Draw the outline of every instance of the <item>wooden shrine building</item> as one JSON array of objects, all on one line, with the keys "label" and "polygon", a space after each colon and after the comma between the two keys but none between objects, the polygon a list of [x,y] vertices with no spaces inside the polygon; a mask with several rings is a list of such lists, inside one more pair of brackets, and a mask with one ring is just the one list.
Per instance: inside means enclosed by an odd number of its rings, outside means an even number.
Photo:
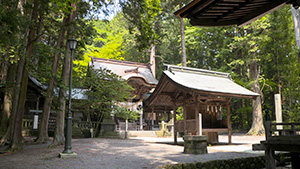
[{"label": "wooden shrine building", "polygon": [[116,103],[120,106],[125,107],[133,111],[140,111],[140,117],[138,130],[143,128],[144,119],[146,119],[142,117],[146,115],[139,109],[143,106],[143,102],[146,98],[148,92],[155,88],[158,82],[153,75],[153,71],[150,64],[133,62],[116,60],[99,58],[93,58],[92,56],[89,66],[93,68],[93,69],[97,69],[104,68],[109,70],[125,79],[130,86],[134,88],[132,95],[134,98],[125,102],[120,103],[120,102]]},{"label": "wooden shrine building", "polygon": [[110,70],[114,73],[120,76],[124,79],[128,81],[126,82],[134,88],[134,92],[133,94],[137,96],[133,99],[133,103],[144,99],[145,98],[145,94],[147,93],[154,88],[155,88],[158,82],[153,75],[149,64],[133,62],[116,60],[99,58],[90,58],[92,59],[88,66],[92,67],[93,69],[97,69],[104,68]]},{"label": "wooden shrine building", "polygon": [[[160,112],[169,112],[171,111],[176,112],[178,107],[183,106],[183,121],[176,121],[176,116],[173,116],[174,122],[174,141],[177,142],[176,132],[184,132],[185,135],[199,135],[203,134],[208,135],[208,142],[213,143],[218,141],[218,132],[224,131],[228,132],[229,139],[229,143],[231,143],[231,123],[230,118],[226,120],[221,119],[223,115],[222,113],[226,111],[228,117],[230,117],[230,101],[231,97],[253,99],[259,95],[237,84],[233,81],[228,73],[199,69],[169,65],[165,65],[166,67],[155,90],[149,98],[144,101],[144,111],[157,113]],[[223,108],[227,109],[224,111]]]}]

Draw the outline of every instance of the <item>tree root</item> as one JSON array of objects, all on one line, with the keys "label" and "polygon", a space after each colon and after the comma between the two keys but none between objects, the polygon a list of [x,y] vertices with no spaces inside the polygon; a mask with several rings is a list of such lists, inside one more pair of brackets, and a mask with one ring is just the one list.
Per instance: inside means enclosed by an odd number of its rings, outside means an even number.
[{"label": "tree root", "polygon": [[261,129],[256,128],[252,128],[248,131],[247,135],[256,135],[260,136],[265,134],[265,130],[263,128]]},{"label": "tree root", "polygon": [[36,144],[44,144],[52,140],[48,137],[38,137],[35,141]]},{"label": "tree root", "polygon": [[47,147],[50,148],[54,148],[58,146],[64,145],[64,140],[59,140],[61,141],[54,139],[52,143]]},{"label": "tree root", "polygon": [[7,137],[6,134],[5,136],[1,138],[0,143],[0,145],[5,145],[10,143],[10,142]]}]

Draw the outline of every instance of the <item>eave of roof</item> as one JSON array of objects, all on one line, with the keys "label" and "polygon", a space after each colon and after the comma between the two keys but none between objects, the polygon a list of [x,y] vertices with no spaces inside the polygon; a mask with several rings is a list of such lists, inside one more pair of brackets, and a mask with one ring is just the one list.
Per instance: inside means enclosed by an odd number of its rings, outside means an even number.
[{"label": "eave of roof", "polygon": [[194,26],[202,26],[206,27],[219,26],[230,26],[234,25],[243,26],[283,6],[287,4],[292,4],[298,8],[299,4],[299,0],[193,0],[185,6],[173,13],[177,16],[184,18],[190,18],[190,23]]},{"label": "eave of roof", "polygon": [[168,70],[163,71],[171,81],[177,85],[192,91],[199,93],[211,93],[214,95],[234,97],[249,98],[259,96],[259,94],[253,92],[237,84],[233,81],[228,73],[219,72],[201,69],[188,68],[184,67],[175,66],[167,65]]}]

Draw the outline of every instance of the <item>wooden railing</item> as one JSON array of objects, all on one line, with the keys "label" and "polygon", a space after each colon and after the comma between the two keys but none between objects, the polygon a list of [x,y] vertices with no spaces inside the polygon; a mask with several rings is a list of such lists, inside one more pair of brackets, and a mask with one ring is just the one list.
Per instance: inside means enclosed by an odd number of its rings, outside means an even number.
[{"label": "wooden railing", "polygon": [[270,139],[272,137],[276,137],[283,136],[281,137],[290,136],[295,136],[300,135],[300,123],[273,123],[270,121],[266,121],[264,124],[265,126],[266,140]]},{"label": "wooden railing", "polygon": [[93,123],[82,121],[81,122],[77,122],[78,127],[82,129],[96,128],[96,127],[98,123],[99,122],[93,121],[91,122]]},{"label": "wooden railing", "polygon": [[280,163],[282,163],[287,158],[282,158],[274,153],[276,152],[274,151],[279,151],[290,152],[290,155],[293,169],[294,168],[300,168],[299,159],[300,161],[300,123],[273,123],[270,121],[265,121],[264,123],[266,140],[265,141],[261,141],[261,144],[253,144],[252,147],[253,150],[264,150],[265,152],[266,164],[266,169],[271,169],[276,168],[276,160]]},{"label": "wooden railing", "polygon": [[22,127],[28,129],[32,129],[33,125],[33,120],[31,119],[23,119]]},{"label": "wooden railing", "polygon": [[[186,120],[186,128],[187,132],[196,132],[196,120],[194,119],[190,119],[192,120]],[[184,132],[184,121],[176,121],[175,123],[175,127],[176,131],[180,132]]]}]

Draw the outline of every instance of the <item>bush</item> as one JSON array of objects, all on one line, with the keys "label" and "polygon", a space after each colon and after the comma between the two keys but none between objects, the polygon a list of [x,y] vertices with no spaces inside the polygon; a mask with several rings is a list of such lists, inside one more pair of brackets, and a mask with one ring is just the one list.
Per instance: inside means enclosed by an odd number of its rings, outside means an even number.
[{"label": "bush", "polygon": [[173,164],[175,165],[169,164],[161,167],[164,169],[256,169],[265,168],[265,160],[264,156],[258,156],[260,157],[255,157],[241,158],[225,160],[217,160],[205,162],[204,163],[200,162],[195,163]]}]

